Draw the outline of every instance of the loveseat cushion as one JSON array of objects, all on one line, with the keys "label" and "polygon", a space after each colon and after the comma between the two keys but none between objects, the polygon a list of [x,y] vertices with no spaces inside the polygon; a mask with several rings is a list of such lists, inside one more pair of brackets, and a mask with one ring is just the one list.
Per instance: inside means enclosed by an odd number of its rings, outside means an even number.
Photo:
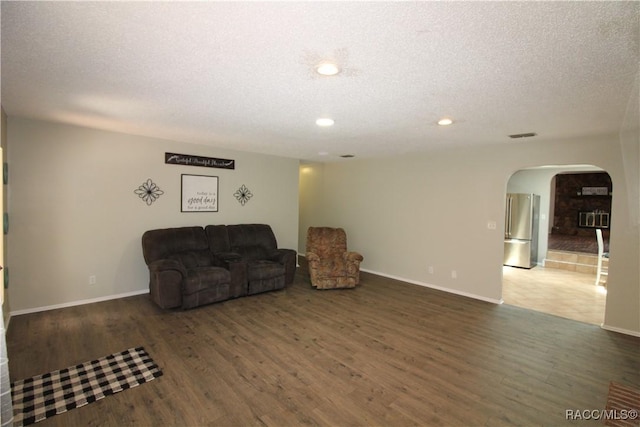
[{"label": "loveseat cushion", "polygon": [[237,225],[228,225],[227,228],[229,243],[232,248],[236,247],[244,247],[256,245],[263,247],[266,250],[272,250],[277,249],[277,244],[275,236],[270,226],[265,224],[241,224]]},{"label": "loveseat cushion", "polygon": [[225,292],[228,292],[228,288],[231,281],[231,276],[229,271],[223,268],[217,267],[197,267],[187,271],[187,276],[184,281],[183,286],[183,294],[188,295],[216,287],[226,287]]},{"label": "loveseat cushion", "polygon": [[249,262],[247,275],[250,282],[258,280],[262,280],[276,278],[274,277],[284,276],[285,272],[285,266],[281,264],[274,262],[266,260],[257,260]]},{"label": "loveseat cushion", "polygon": [[158,260],[167,258],[173,254],[191,251],[199,251],[209,249],[209,245],[203,228],[198,226],[186,227],[151,230],[145,232],[142,237],[143,255],[147,265]]},{"label": "loveseat cushion", "polygon": [[207,225],[205,228],[205,234],[208,241],[208,245],[211,252],[215,254],[222,253],[227,253],[231,251],[231,246],[229,242],[229,239],[226,225]]},{"label": "loveseat cushion", "polygon": [[247,245],[240,247],[232,247],[232,251],[240,254],[244,260],[251,261],[259,260],[268,258],[267,250],[263,247],[259,245]]},{"label": "loveseat cushion", "polygon": [[212,266],[212,260],[211,253],[207,250],[201,250],[197,251],[190,251],[174,254],[169,256],[169,259],[173,259],[179,261],[187,270],[198,267],[205,267]]}]

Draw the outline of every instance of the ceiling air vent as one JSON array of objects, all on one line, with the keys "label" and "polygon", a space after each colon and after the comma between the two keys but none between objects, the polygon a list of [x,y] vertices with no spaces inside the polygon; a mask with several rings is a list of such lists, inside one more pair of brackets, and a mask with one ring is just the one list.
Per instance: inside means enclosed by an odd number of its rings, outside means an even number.
[{"label": "ceiling air vent", "polygon": [[515,139],[520,138],[524,138],[533,137],[537,135],[538,134],[534,133],[530,132],[532,133],[526,133],[509,135],[509,137]]}]

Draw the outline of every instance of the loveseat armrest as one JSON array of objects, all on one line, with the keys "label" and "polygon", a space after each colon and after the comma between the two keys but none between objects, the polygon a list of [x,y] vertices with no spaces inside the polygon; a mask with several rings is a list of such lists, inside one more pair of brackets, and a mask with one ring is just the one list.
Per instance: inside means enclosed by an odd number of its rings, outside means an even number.
[{"label": "loveseat armrest", "polygon": [[277,262],[285,266],[285,284],[291,284],[294,279],[297,266],[297,252],[292,249],[286,249],[282,248],[269,251],[269,259]]},{"label": "loveseat armrest", "polygon": [[172,259],[162,259],[155,261],[151,262],[148,266],[151,272],[159,272],[171,270],[175,270],[181,273],[184,278],[187,274],[186,269],[182,263],[176,260]]},{"label": "loveseat armrest", "polygon": [[150,276],[149,289],[151,299],[160,307],[166,309],[181,307],[183,301],[182,294],[183,281],[187,277],[187,273],[183,264],[177,260],[173,259],[159,259],[148,264]]},{"label": "loveseat armrest", "polygon": [[286,258],[293,256],[295,259],[296,251],[289,249],[274,249],[267,252],[267,256],[269,260],[275,261],[280,263],[284,263]]},{"label": "loveseat armrest", "polygon": [[247,265],[240,254],[236,252],[217,252],[213,254],[215,259],[221,261],[222,266],[230,272],[231,280],[229,294],[232,298],[234,298],[247,295]]}]

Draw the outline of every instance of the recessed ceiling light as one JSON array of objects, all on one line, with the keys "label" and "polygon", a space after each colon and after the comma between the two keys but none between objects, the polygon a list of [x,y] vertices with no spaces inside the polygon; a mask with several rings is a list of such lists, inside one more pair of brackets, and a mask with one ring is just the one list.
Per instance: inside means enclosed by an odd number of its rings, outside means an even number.
[{"label": "recessed ceiling light", "polygon": [[337,65],[331,63],[325,62],[327,63],[323,63],[319,64],[316,68],[316,71],[320,74],[326,76],[332,76],[337,74],[341,71],[340,70]]},{"label": "recessed ceiling light", "polygon": [[340,155],[340,157],[345,158],[352,158],[356,156],[352,154],[342,154],[344,155]]},{"label": "recessed ceiling light", "polygon": [[321,127],[326,127],[333,126],[334,124],[334,120],[330,118],[320,118],[316,120],[316,124]]},{"label": "recessed ceiling light", "polygon": [[438,121],[438,125],[443,126],[447,126],[452,124],[453,122],[453,120],[448,118],[444,118]]}]

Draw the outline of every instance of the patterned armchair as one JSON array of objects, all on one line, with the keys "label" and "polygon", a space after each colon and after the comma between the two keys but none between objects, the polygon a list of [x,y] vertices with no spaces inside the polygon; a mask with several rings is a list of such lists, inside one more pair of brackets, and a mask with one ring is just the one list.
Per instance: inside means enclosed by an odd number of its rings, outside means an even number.
[{"label": "patterned armchair", "polygon": [[363,257],[360,253],[347,251],[347,241],[345,231],[341,228],[319,227],[310,227],[308,230],[306,248],[306,258],[308,262],[311,284],[318,289],[349,288],[354,288],[359,282],[359,267]]}]

